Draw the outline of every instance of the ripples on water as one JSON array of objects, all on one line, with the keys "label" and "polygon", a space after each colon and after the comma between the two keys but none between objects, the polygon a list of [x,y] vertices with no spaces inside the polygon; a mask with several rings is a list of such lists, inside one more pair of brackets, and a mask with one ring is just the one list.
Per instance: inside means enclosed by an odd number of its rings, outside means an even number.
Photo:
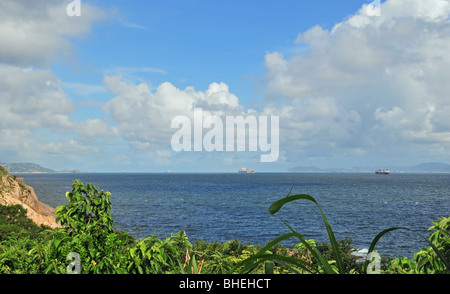
[{"label": "ripples on water", "polygon": [[[270,204],[287,195],[293,185],[292,194],[307,193],[316,199],[330,222],[337,239],[353,238],[352,245],[358,248],[368,248],[374,237],[384,229],[396,226],[405,226],[427,236],[431,221],[450,214],[450,174],[394,174],[386,175],[364,174],[298,174],[276,173],[234,174],[195,174],[88,173],[84,174],[23,174],[26,183],[34,188],[40,200],[54,207],[66,204],[65,192],[70,191],[73,179],[92,183],[101,189],[111,192],[112,214],[117,229],[126,230],[140,239],[157,233],[160,239],[185,229],[190,240],[203,239],[209,241],[226,241],[235,239],[244,243],[263,244],[289,231],[277,216],[281,217],[307,238],[326,242],[327,236],[319,210],[310,201],[299,201],[288,204],[273,217],[266,211]],[[412,257],[413,253],[428,245],[413,233],[406,231],[394,231],[384,236],[375,248],[383,255]]]}]

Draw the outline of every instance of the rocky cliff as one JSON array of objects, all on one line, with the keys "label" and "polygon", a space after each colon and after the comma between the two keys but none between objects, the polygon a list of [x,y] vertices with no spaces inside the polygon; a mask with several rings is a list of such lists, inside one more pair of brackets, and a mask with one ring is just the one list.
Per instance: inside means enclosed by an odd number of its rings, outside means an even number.
[{"label": "rocky cliff", "polygon": [[25,184],[24,179],[10,175],[1,165],[0,168],[0,204],[5,205],[12,205],[19,204],[27,209],[27,216],[39,225],[44,225],[53,228],[61,226],[55,222],[55,218],[54,209],[48,205],[39,201],[37,196],[35,193],[33,188]]}]

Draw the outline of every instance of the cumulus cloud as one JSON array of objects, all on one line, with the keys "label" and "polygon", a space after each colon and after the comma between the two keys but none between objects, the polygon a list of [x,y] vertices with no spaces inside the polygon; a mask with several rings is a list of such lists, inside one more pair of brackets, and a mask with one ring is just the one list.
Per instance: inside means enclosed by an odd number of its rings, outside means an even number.
[{"label": "cumulus cloud", "polygon": [[[444,80],[450,75],[450,2],[437,0],[418,1],[404,0],[390,0],[381,5],[381,16],[371,16],[364,5],[356,14],[337,24],[330,30],[317,26],[299,34],[295,42],[301,53],[286,57],[280,52],[270,52],[265,57],[266,76],[268,95],[279,102],[272,105],[272,112],[284,113],[283,128],[281,137],[293,141],[312,152],[320,145],[333,147],[328,149],[329,156],[339,148],[355,154],[373,151],[382,146],[388,153],[400,143],[435,144],[448,144],[450,137],[450,126],[448,122],[450,84]],[[427,146],[421,152],[428,154]]]},{"label": "cumulus cloud", "polygon": [[7,0],[0,2],[0,38],[2,41],[2,46],[0,46],[0,62],[20,66],[41,66],[47,64],[55,59],[56,54],[70,50],[71,46],[68,37],[83,37],[90,31],[92,22],[100,20],[106,17],[105,13],[93,6],[83,2],[82,11],[82,16],[74,18],[66,15],[66,7],[69,2],[61,1],[32,0],[14,1]]},{"label": "cumulus cloud", "polygon": [[[35,70],[29,69],[25,70],[16,66],[0,64],[0,107],[1,111],[0,120],[0,125],[2,141],[1,146],[3,151],[10,150],[15,150],[19,152],[30,152],[35,155],[38,150],[42,152],[53,153],[59,148],[60,155],[70,151],[79,153],[85,148],[80,148],[81,140],[77,144],[77,148],[72,148],[74,145],[70,138],[74,133],[81,137],[113,137],[118,135],[116,128],[109,126],[108,122],[97,118],[80,121],[72,120],[71,116],[76,110],[70,97],[62,90],[61,81],[49,70]],[[51,138],[57,137],[64,142],[54,143]],[[34,144],[29,140],[34,140]]]},{"label": "cumulus cloud", "polygon": [[20,127],[25,128],[35,128],[46,127],[55,128],[66,127],[70,125],[67,115],[71,113],[74,109],[70,99],[60,88],[60,83],[57,77],[48,70],[24,70],[16,66],[0,64],[0,87],[2,90],[0,93],[0,108],[3,114],[0,119],[0,124],[3,129]]},{"label": "cumulus cloud", "polygon": [[[92,22],[102,19],[106,16],[102,11],[84,2],[82,17],[72,18],[66,15],[66,7],[69,2],[36,0],[10,1],[0,1],[0,38],[2,42],[0,50],[0,148],[7,157],[3,161],[13,160],[16,155],[19,159],[38,158],[43,154],[71,156],[67,154],[85,154],[89,152],[98,152],[99,148],[83,138],[98,136],[115,136],[117,133],[114,128],[109,127],[107,122],[96,118],[83,121],[76,121],[70,116],[77,112],[72,99],[63,89],[62,81],[50,70],[50,63],[57,59],[59,54],[63,52],[69,57],[71,47],[69,38],[85,36],[91,29]],[[79,136],[76,140],[75,135]]]},{"label": "cumulus cloud", "polygon": [[171,127],[171,122],[174,117],[181,115],[186,116],[193,121],[194,108],[202,108],[204,116],[211,115],[223,116],[230,114],[243,114],[243,109],[237,97],[229,91],[229,87],[224,83],[211,83],[206,91],[198,91],[191,87],[180,89],[168,82],[161,83],[153,93],[146,83],[134,84],[123,80],[121,76],[106,76],[104,78],[105,87],[111,92],[117,95],[106,103],[103,110],[110,114],[117,127],[120,136],[126,139],[132,148],[140,150],[146,150],[159,147],[170,147],[170,141],[174,131]]}]

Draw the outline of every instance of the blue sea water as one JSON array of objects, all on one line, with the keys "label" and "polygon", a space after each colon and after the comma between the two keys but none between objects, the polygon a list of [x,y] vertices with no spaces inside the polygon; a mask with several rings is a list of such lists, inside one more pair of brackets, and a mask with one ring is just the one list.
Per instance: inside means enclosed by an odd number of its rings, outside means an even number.
[{"label": "blue sea water", "polygon": [[[95,173],[56,174],[21,174],[27,184],[33,187],[40,200],[54,207],[66,204],[65,192],[70,191],[73,180],[78,179],[86,183],[91,182],[102,190],[111,192],[112,214],[116,229],[128,231],[139,239],[156,234],[162,239],[185,229],[191,243],[198,239],[223,242],[232,240],[261,245],[289,231],[281,221],[280,217],[306,238],[327,241],[327,233],[319,209],[312,202],[304,200],[293,202],[285,206],[274,216],[268,214],[268,207],[275,201],[286,196],[292,188],[291,194],[309,194],[316,199],[329,221],[337,239],[351,238],[353,247],[366,250],[375,236],[384,229],[400,226],[407,227],[414,231],[399,230],[388,233],[379,242],[376,248],[380,254],[395,257],[405,256],[411,258],[415,252],[428,245],[417,233],[428,238],[431,221],[450,216],[450,174],[400,174],[380,175],[360,173],[356,174],[332,173],[328,174],[262,173],[249,174],[215,173]],[[293,245],[298,240],[291,240]]]}]

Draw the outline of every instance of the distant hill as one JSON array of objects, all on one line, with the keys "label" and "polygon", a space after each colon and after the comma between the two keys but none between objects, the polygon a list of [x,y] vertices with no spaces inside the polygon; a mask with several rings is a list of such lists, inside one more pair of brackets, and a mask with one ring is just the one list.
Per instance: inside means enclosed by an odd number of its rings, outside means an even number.
[{"label": "distant hill", "polygon": [[9,173],[78,173],[82,172],[82,171],[74,169],[75,170],[70,170],[56,171],[52,169],[44,167],[38,164],[32,163],[0,163],[0,165],[6,169]]},{"label": "distant hill", "polygon": [[55,172],[54,170],[40,166],[40,165],[33,163],[1,163],[2,166],[10,173],[50,173]]},{"label": "distant hill", "polygon": [[286,170],[286,172],[308,173],[343,173],[343,172],[350,173],[372,173],[379,169],[388,169],[392,172],[401,173],[405,172],[424,173],[450,173],[450,165],[445,163],[433,162],[424,163],[412,166],[408,166],[404,167],[396,166],[369,167],[363,167],[341,168],[321,168],[313,166],[297,166],[290,169]]}]

